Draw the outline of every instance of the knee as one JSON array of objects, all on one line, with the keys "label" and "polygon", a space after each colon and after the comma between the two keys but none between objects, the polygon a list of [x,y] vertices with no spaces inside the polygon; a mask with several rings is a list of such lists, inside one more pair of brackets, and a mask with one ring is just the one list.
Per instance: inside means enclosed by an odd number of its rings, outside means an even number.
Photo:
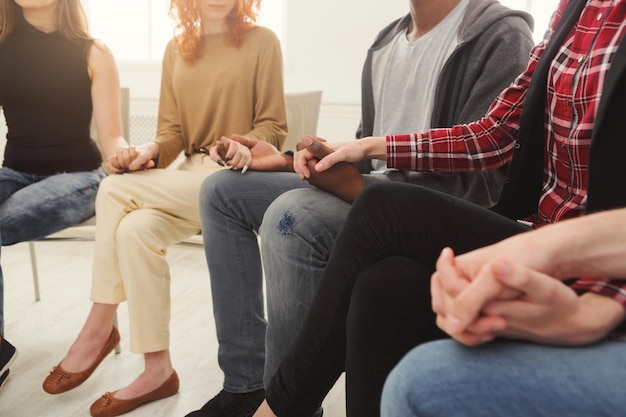
[{"label": "knee", "polygon": [[[439,361],[432,357],[433,350],[431,345],[425,344],[412,350],[397,364],[388,376],[384,384],[381,401],[381,417],[404,416],[413,416],[432,415],[423,413],[425,405],[441,400],[446,401],[446,397],[440,390],[444,384],[440,379],[445,378],[447,370],[437,369]],[[444,416],[447,414],[434,414]]]},{"label": "knee", "polygon": [[124,177],[123,175],[109,175],[101,181],[97,193],[96,200],[96,204],[106,199],[110,199],[120,188],[120,182],[123,181]]},{"label": "knee", "polygon": [[401,415],[406,417],[419,415],[410,408],[409,396],[413,394],[412,389],[412,370],[398,364],[388,376],[384,384],[381,399],[381,417],[392,417]]},{"label": "knee", "polygon": [[227,195],[232,194],[232,190],[236,190],[238,189],[233,182],[237,179],[230,170],[221,170],[210,175],[205,179],[201,185],[199,193],[199,205],[201,216],[220,207],[224,207]]},{"label": "knee", "polygon": [[393,256],[380,260],[361,272],[355,282],[350,301],[349,324],[357,327],[360,322],[366,329],[372,323],[382,323],[387,326],[391,322],[405,322],[405,317],[414,317],[413,310],[430,310],[430,294],[429,287],[431,270],[423,267],[415,260],[400,256]]},{"label": "knee", "polygon": [[118,254],[128,254],[136,247],[140,246],[149,248],[151,252],[157,253],[161,255],[165,254],[166,250],[158,233],[164,228],[168,226],[160,222],[157,216],[153,216],[151,209],[142,209],[132,211],[122,218],[117,227],[115,234],[117,245]]},{"label": "knee", "polygon": [[298,223],[306,222],[305,216],[296,215],[296,213],[301,213],[302,208],[299,203],[299,198],[306,198],[308,190],[291,190],[284,193],[274,200],[267,209],[263,218],[263,226],[261,229],[261,239],[271,239],[277,236],[290,236],[294,233],[294,229]]}]

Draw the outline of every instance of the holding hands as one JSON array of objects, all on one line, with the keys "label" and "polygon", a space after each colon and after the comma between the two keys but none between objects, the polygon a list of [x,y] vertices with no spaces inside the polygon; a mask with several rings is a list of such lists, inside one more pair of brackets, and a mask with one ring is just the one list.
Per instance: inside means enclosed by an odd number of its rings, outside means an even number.
[{"label": "holding hands", "polygon": [[226,137],[221,138],[216,146],[212,147],[209,151],[210,158],[221,165],[225,165],[229,166],[234,170],[240,170],[244,174],[248,169],[260,171],[292,171],[292,158],[282,153],[270,143],[236,134],[233,134],[230,138]]},{"label": "holding hands", "polygon": [[333,167],[340,162],[356,163],[367,158],[382,159],[386,159],[386,141],[384,137],[370,137],[343,143],[328,144],[324,143],[323,150],[319,143],[327,141],[320,138],[314,138],[310,136],[305,136],[300,143],[298,151],[294,156],[294,171],[300,175],[301,179],[308,179],[317,172],[323,172]]},{"label": "holding hands", "polygon": [[[294,170],[299,174],[301,179],[306,179],[309,183],[350,203],[356,199],[363,189],[363,180],[361,174],[355,165],[344,161],[340,161],[336,163],[330,168],[320,171],[316,169],[320,162],[338,152],[326,144],[325,139],[309,136],[305,136],[297,146],[297,151],[294,157]],[[344,147],[340,147],[337,149],[344,149]]]},{"label": "holding hands", "polygon": [[115,173],[119,174],[132,171],[148,169],[155,166],[154,158],[158,157],[158,144],[151,142],[136,147],[134,146],[122,146],[117,149],[115,153],[108,158],[105,164],[106,170],[111,173]]}]

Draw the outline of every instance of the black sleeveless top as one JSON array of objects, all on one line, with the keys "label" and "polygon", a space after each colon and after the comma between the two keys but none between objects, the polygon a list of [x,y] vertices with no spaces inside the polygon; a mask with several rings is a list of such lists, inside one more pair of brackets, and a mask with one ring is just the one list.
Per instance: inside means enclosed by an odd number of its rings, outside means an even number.
[{"label": "black sleeveless top", "polygon": [[92,115],[91,82],[88,72],[86,53],[87,41],[70,41],[58,32],[45,34],[23,20],[14,32],[0,44],[0,104],[3,108],[8,129],[3,166],[22,172],[47,175],[63,172],[89,171],[99,168],[101,157],[95,142],[90,138],[90,123]]}]

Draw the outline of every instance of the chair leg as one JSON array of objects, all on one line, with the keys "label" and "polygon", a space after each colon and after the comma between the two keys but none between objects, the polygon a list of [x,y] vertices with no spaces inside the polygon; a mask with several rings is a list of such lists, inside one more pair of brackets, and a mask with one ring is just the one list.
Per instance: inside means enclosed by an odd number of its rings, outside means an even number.
[{"label": "chair leg", "polygon": [[31,266],[34,284],[35,299],[38,301],[40,300],[40,292],[38,272],[36,256],[34,242],[30,241],[28,242],[31,261]]},{"label": "chair leg", "polygon": [[[113,318],[113,325],[119,329],[118,323],[118,319],[117,312],[115,312],[115,314]],[[118,354],[121,352],[120,344],[118,343],[115,348],[115,353]]]}]

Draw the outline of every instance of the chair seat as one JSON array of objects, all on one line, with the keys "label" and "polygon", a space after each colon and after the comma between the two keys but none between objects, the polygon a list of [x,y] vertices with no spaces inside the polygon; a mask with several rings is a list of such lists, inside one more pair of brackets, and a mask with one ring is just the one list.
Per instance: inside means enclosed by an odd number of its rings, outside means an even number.
[{"label": "chair seat", "polygon": [[92,216],[86,220],[74,226],[65,229],[53,234],[46,237],[45,240],[93,240],[95,237],[95,233],[96,217]]}]

